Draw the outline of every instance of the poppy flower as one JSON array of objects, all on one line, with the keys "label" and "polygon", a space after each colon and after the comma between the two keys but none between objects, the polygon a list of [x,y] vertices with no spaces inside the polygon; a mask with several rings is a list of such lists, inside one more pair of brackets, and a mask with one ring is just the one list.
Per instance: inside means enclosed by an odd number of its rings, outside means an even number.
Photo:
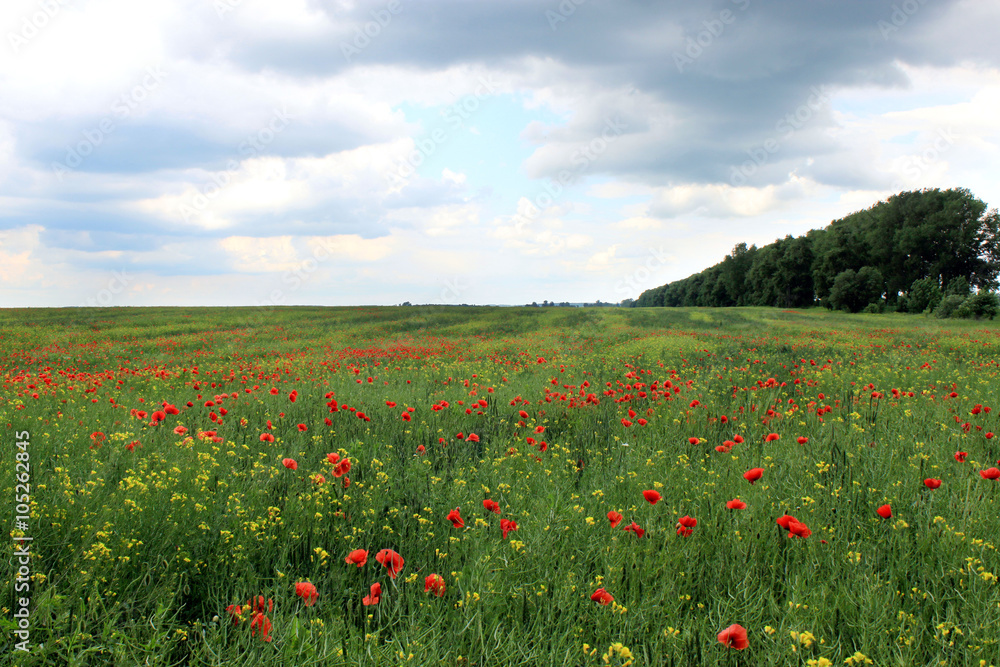
[{"label": "poppy flower", "polygon": [[252,636],[257,636],[259,631],[261,639],[266,642],[270,642],[272,639],[270,635],[272,628],[272,624],[269,618],[259,611],[254,616],[251,622],[251,632]]},{"label": "poppy flower", "polygon": [[330,464],[337,464],[340,459],[340,453],[328,453],[326,457]]},{"label": "poppy flower", "polygon": [[988,440],[992,439],[994,437],[994,433],[990,432],[986,432],[984,435],[984,437]]},{"label": "poppy flower", "polygon": [[455,437],[460,440],[464,439],[464,433],[462,432],[458,432]]},{"label": "poppy flower", "polygon": [[505,519],[501,519],[500,523],[502,534],[503,539],[507,539],[508,533],[514,531],[518,530],[518,526],[516,522]]},{"label": "poppy flower", "polygon": [[233,625],[238,625],[241,619],[242,606],[238,604],[232,604],[228,606],[227,605],[226,610],[230,616],[233,620]]},{"label": "poppy flower", "polygon": [[431,591],[438,597],[443,596],[446,588],[444,578],[437,574],[430,574],[425,579],[425,593]]},{"label": "poppy flower", "polygon": [[762,477],[764,470],[761,468],[752,468],[744,473],[743,476],[750,484],[753,484]]},{"label": "poppy flower", "polygon": [[478,435],[474,433],[469,433],[466,439],[469,442],[479,442],[480,440],[479,436]]},{"label": "poppy flower", "polygon": [[612,510],[608,512],[607,516],[613,529],[623,520],[623,516],[619,513]]},{"label": "poppy flower", "polygon": [[676,525],[677,529],[677,535],[686,537],[691,535],[693,533],[693,529],[697,524],[697,520],[691,517],[685,515],[679,519]]},{"label": "poppy flower", "polygon": [[416,452],[419,456],[424,454],[426,450],[425,446],[422,444],[417,447]]},{"label": "poppy flower", "polygon": [[607,592],[604,588],[599,588],[589,597],[593,601],[598,602],[602,605],[608,605],[615,600],[612,595]]},{"label": "poppy flower", "polygon": [[779,434],[775,433],[769,433],[765,438],[765,442],[772,442],[777,440],[780,438]]},{"label": "poppy flower", "polygon": [[297,470],[297,463],[294,459],[290,458],[284,458],[281,463],[287,468],[291,470]]},{"label": "poppy flower", "polygon": [[737,444],[741,444],[744,442],[744,438],[740,435],[735,435],[733,439]]},{"label": "poppy flower", "polygon": [[528,419],[529,416],[527,412],[523,410],[519,411],[519,416],[523,419]]},{"label": "poppy flower", "polygon": [[644,490],[642,493],[644,499],[652,505],[654,505],[661,500],[661,494],[654,490]]},{"label": "poppy flower", "polygon": [[459,508],[453,509],[455,510],[450,511],[446,518],[447,520],[451,521],[455,528],[460,528],[464,527],[464,522],[459,513]]},{"label": "poppy flower", "polygon": [[786,514],[776,520],[776,523],[784,529],[788,530],[791,521],[798,521],[792,516]]},{"label": "poppy flower", "polygon": [[737,509],[741,510],[747,507],[746,503],[738,499],[734,499],[726,502],[727,509]]},{"label": "poppy flower", "polygon": [[799,436],[797,439],[797,443],[800,445],[804,445],[808,443],[808,438],[803,436]]},{"label": "poppy flower", "polygon": [[403,412],[401,415],[401,419],[404,421],[409,422],[411,421],[411,416],[409,412]]},{"label": "poppy flower", "polygon": [[273,443],[275,440],[274,436],[268,433],[264,433],[260,435],[259,440],[262,442]]},{"label": "poppy flower", "polygon": [[380,583],[377,582],[371,585],[369,595],[365,596],[362,601],[365,606],[375,605],[379,603],[382,592]]},{"label": "poppy flower", "polygon": [[297,427],[300,432],[304,432],[308,430],[308,429],[307,425],[303,423],[298,423]]},{"label": "poppy flower", "polygon": [[166,416],[166,412],[159,410],[152,412],[151,420],[154,424],[159,422],[165,420]]},{"label": "poppy flower", "polygon": [[924,480],[924,485],[931,489],[936,489],[940,487],[942,482],[940,479],[929,478]]},{"label": "poppy flower", "polygon": [[483,505],[486,510],[500,515],[501,511],[499,505],[497,502],[491,499],[487,499],[483,501]]},{"label": "poppy flower", "polygon": [[309,478],[316,484],[322,484],[326,482],[326,478],[322,474],[316,473]]},{"label": "poppy flower", "polygon": [[992,467],[985,470],[980,471],[980,475],[985,479],[992,480],[997,480],[1000,476],[1000,470],[994,467]]},{"label": "poppy flower", "polygon": [[734,624],[720,632],[717,636],[718,641],[728,648],[732,648],[738,650],[742,650],[748,647],[749,643],[747,637],[747,630],[738,624]]},{"label": "poppy flower", "polygon": [[295,584],[295,594],[304,599],[304,601],[306,606],[313,606],[318,598],[318,592],[316,588],[312,583],[306,582],[299,582]]},{"label": "poppy flower", "polygon": [[967,452],[957,451],[954,455],[955,460],[959,462],[964,462],[968,454]]},{"label": "poppy flower", "polygon": [[688,442],[692,445],[697,445],[699,442],[699,438],[695,437],[689,437]]},{"label": "poppy flower", "polygon": [[813,533],[806,525],[795,519],[791,519],[788,523],[787,529],[789,530],[789,537],[796,536],[802,538],[807,538]]},{"label": "poppy flower", "polygon": [[349,553],[345,560],[346,564],[355,564],[359,568],[363,567],[367,563],[368,551],[361,549],[355,549]]},{"label": "poppy flower", "polygon": [[395,579],[397,574],[401,571],[404,565],[404,559],[396,551],[389,549],[383,549],[377,553],[375,558],[377,562],[383,565],[388,571],[390,577]]},{"label": "poppy flower", "polygon": [[623,530],[629,532],[633,532],[636,536],[640,538],[644,536],[645,530],[641,528],[633,521],[630,525],[625,527]]},{"label": "poppy flower", "polygon": [[886,519],[891,518],[892,514],[891,506],[888,504],[879,507],[876,511],[882,518]]},{"label": "poppy flower", "polygon": [[274,607],[273,599],[266,599],[262,596],[257,596],[257,599],[252,598],[247,602],[247,606],[251,607],[254,613],[272,612]]},{"label": "poppy flower", "polygon": [[351,467],[350,459],[344,458],[337,464],[333,471],[334,476],[339,478],[343,476],[350,471]]}]

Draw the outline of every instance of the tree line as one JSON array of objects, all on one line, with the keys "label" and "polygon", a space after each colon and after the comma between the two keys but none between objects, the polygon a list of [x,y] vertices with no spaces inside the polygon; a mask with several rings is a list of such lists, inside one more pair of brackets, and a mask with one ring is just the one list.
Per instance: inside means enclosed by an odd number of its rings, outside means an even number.
[{"label": "tree line", "polygon": [[997,300],[990,291],[995,289],[1000,271],[1000,215],[964,188],[902,192],[800,237],[789,236],[759,248],[740,243],[720,263],[687,278],[645,291],[630,305],[638,307],[725,306],[767,306],[791,308],[821,305],[832,309],[875,312],[887,310],[910,312],[934,311],[949,297],[949,315],[963,315],[958,307],[972,296],[985,303]]}]

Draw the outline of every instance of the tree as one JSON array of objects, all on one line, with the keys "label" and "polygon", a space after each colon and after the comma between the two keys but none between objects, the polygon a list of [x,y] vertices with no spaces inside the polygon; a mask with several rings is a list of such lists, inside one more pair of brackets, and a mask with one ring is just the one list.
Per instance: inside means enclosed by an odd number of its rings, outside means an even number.
[{"label": "tree", "polygon": [[836,276],[829,295],[830,305],[838,309],[846,310],[850,312],[858,312],[870,304],[877,304],[881,299],[884,288],[884,281],[880,272],[872,267],[865,266],[856,272],[851,269],[846,269]]},{"label": "tree", "polygon": [[919,313],[927,311],[933,311],[941,301],[943,295],[939,286],[936,278],[929,277],[916,280],[911,286],[907,296],[908,311],[911,313]]}]

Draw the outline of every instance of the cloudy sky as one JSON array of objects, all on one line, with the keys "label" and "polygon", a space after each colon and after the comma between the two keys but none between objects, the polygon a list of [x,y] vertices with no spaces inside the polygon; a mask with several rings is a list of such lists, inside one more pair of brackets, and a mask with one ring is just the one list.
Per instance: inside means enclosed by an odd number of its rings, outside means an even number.
[{"label": "cloudy sky", "polygon": [[716,264],[739,241],[761,244],[816,228],[904,189],[965,187],[994,208],[1000,201],[1000,2],[928,0],[501,0],[2,0],[0,27],[0,306],[478,303],[620,300]]}]

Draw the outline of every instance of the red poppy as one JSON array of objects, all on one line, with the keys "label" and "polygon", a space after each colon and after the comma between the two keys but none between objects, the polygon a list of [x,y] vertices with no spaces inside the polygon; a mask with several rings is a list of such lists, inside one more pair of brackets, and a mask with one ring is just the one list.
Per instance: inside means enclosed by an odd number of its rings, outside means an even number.
[{"label": "red poppy", "polygon": [[152,413],[151,421],[155,424],[166,419],[166,413],[163,411],[157,410]]},{"label": "red poppy", "polygon": [[499,505],[497,502],[491,499],[487,499],[483,501],[483,505],[486,510],[500,515],[501,511]]},{"label": "red poppy", "polygon": [[700,441],[699,438],[695,437],[689,437],[688,442],[689,440],[689,444],[693,445],[697,445]]},{"label": "red poppy", "polygon": [[270,633],[272,629],[272,624],[269,618],[259,611],[254,616],[251,622],[251,635],[256,637],[259,631],[260,637],[263,641],[268,642],[272,640]]},{"label": "red poppy", "polygon": [[411,421],[411,416],[409,412],[405,412],[401,414],[401,416],[402,420],[407,422]]},{"label": "red poppy", "polygon": [[786,514],[776,520],[776,523],[783,528],[787,530],[791,521],[796,521],[795,517]]},{"label": "red poppy", "polygon": [[750,484],[753,484],[762,477],[764,470],[761,468],[752,468],[744,473],[743,476]]},{"label": "red poppy", "polygon": [[769,433],[765,438],[765,442],[772,442],[777,440],[780,438],[779,434],[775,433]]},{"label": "red poppy", "polygon": [[800,445],[804,445],[808,443],[808,438],[803,436],[799,436],[797,439],[797,443]]},{"label": "red poppy", "polygon": [[430,574],[425,579],[425,593],[431,591],[438,597],[443,596],[446,588],[444,578],[437,574]]},{"label": "red poppy", "polygon": [[139,441],[133,441],[127,445],[126,444],[126,448],[130,451],[134,451],[135,448],[140,445]]},{"label": "red poppy", "polygon": [[299,582],[295,584],[295,594],[304,599],[304,601],[306,606],[313,606],[318,598],[318,592],[316,588],[312,583],[306,582]]},{"label": "red poppy", "polygon": [[322,484],[326,482],[326,478],[322,474],[316,473],[309,478],[316,484]]},{"label": "red poppy", "polygon": [[269,612],[273,611],[274,605],[273,599],[266,599],[262,596],[257,596],[257,599],[252,598],[247,602],[247,606],[251,606],[254,613],[262,613],[266,611]]},{"label": "red poppy", "polygon": [[717,634],[718,641],[728,648],[732,648],[738,650],[743,650],[749,646],[746,629],[738,624],[734,624]]},{"label": "red poppy", "polygon": [[462,432],[458,432],[455,437],[460,440],[462,440],[464,437],[464,433]]},{"label": "red poppy", "polygon": [[623,516],[619,513],[612,510],[608,512],[607,516],[613,529],[623,520]]},{"label": "red poppy", "polygon": [[959,462],[964,462],[968,454],[967,452],[957,451],[954,455],[955,460]]},{"label": "red poppy", "polygon": [[453,509],[455,510],[450,511],[446,518],[453,523],[454,528],[460,528],[464,527],[464,522],[459,513],[460,508]]},{"label": "red poppy", "polygon": [[519,415],[522,419],[526,419],[530,417],[529,416],[527,412],[523,410],[521,410],[520,412],[519,410]]},{"label": "red poppy", "polygon": [[233,604],[226,607],[226,611],[228,612],[230,616],[233,620],[233,625],[238,625],[240,621],[240,618],[242,610],[242,606],[238,604]]},{"label": "red poppy", "polygon": [[647,420],[643,418],[641,418],[637,420],[637,422],[640,426],[644,426],[648,424]]},{"label": "red poppy", "polygon": [[924,480],[924,485],[931,489],[936,489],[940,487],[942,482],[940,479],[928,478]]},{"label": "red poppy", "polygon": [[513,521],[505,519],[501,519],[500,524],[503,539],[506,539],[509,532],[518,530],[518,525]]},{"label": "red poppy", "polygon": [[367,563],[368,551],[361,549],[356,549],[351,551],[345,559],[346,564],[355,564],[359,568],[363,567]]},{"label": "red poppy", "polygon": [[789,537],[796,536],[802,538],[807,538],[813,533],[806,525],[792,518],[788,523],[787,529],[789,530]]},{"label": "red poppy", "polygon": [[274,436],[268,433],[264,433],[260,435],[259,440],[263,442],[273,443],[275,440]]},{"label": "red poppy", "polygon": [[478,435],[474,433],[470,433],[466,438],[468,442],[478,442],[481,440],[480,439]]},{"label": "red poppy", "polygon": [[297,470],[297,463],[294,459],[290,458],[284,458],[281,463],[287,468],[291,470]]},{"label": "red poppy", "polygon": [[418,446],[416,451],[418,455],[422,455],[424,454],[426,450],[425,446],[422,444]]},{"label": "red poppy", "polygon": [[379,603],[382,592],[380,583],[377,582],[371,585],[369,595],[365,596],[362,601],[365,606],[375,605]]},{"label": "red poppy", "polygon": [[396,551],[389,549],[383,549],[375,555],[376,561],[384,566],[388,571],[390,577],[394,579],[404,565],[404,560]]},{"label": "red poppy", "polygon": [[337,464],[333,471],[334,476],[339,478],[343,476],[350,471],[351,467],[350,459],[344,458]]},{"label": "red poppy", "polygon": [[891,518],[892,514],[891,506],[888,503],[877,508],[877,512],[882,518],[886,519]]},{"label": "red poppy", "polygon": [[737,509],[741,510],[747,507],[746,503],[738,499],[734,499],[726,502],[727,509]]},{"label": "red poppy", "polygon": [[644,499],[652,505],[654,505],[661,500],[661,494],[654,490],[644,490],[642,493]]},{"label": "red poppy", "polygon": [[988,440],[993,438],[994,437],[994,433],[990,432],[986,432],[984,435],[984,437]]},{"label": "red poppy", "polygon": [[996,467],[992,467],[987,469],[979,472],[984,479],[993,480],[1000,478],[1000,471]]},{"label": "red poppy", "polygon": [[625,527],[623,530],[628,532],[632,532],[639,538],[643,537],[645,530],[639,527],[634,520],[630,525]]},{"label": "red poppy", "polygon": [[744,441],[743,437],[740,435],[735,435],[733,439],[737,444],[742,444]]},{"label": "red poppy", "polygon": [[303,423],[298,423],[297,427],[300,432],[304,432],[308,430],[308,429],[307,425]]},{"label": "red poppy", "polygon": [[340,459],[340,453],[328,453],[326,458],[330,464],[337,464]]},{"label": "red poppy", "polygon": [[607,592],[604,588],[599,588],[589,597],[593,601],[598,602],[602,605],[608,605],[615,600],[612,595]]},{"label": "red poppy", "polygon": [[691,535],[693,531],[692,529],[697,525],[697,520],[691,517],[685,515],[679,519],[676,525],[677,529],[677,535],[686,537]]}]

